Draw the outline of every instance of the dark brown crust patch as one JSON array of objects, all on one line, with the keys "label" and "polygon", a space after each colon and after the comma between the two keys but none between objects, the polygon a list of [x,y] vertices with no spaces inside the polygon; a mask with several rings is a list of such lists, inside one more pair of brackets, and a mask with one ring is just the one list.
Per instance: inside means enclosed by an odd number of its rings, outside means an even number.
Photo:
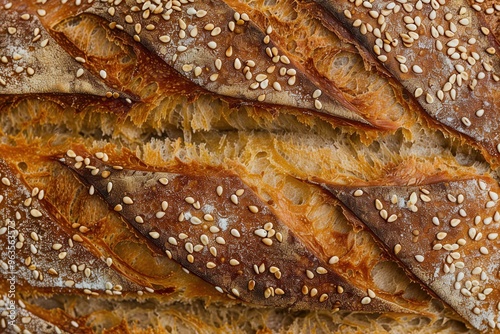
[{"label": "dark brown crust patch", "polygon": [[498,114],[500,107],[500,62],[498,46],[494,39],[470,6],[465,0],[447,1],[446,6],[441,5],[439,1],[415,1],[401,2],[377,1],[340,1],[318,0],[316,1],[351,33],[351,40],[365,50],[371,61],[376,60],[413,95],[426,113],[449,129],[471,138],[495,161],[500,155],[500,125]]},{"label": "dark brown crust patch", "polygon": [[83,152],[78,154],[69,150],[61,162],[70,168],[95,194],[99,194],[109,205],[156,247],[160,249],[185,269],[214,285],[218,291],[251,303],[269,306],[309,309],[317,308],[374,311],[398,309],[375,296],[368,296],[335,273],[331,266],[313,255],[288,228],[257,195],[236,176],[226,171],[192,165],[181,166],[173,172],[153,172],[127,169],[109,164],[107,156],[99,152],[97,158]]},{"label": "dark brown crust patch", "polygon": [[485,177],[475,179],[435,183],[416,186],[384,186],[350,187],[325,185],[353,214],[367,226],[390,254],[397,259],[409,270],[428,288],[453,308],[476,328],[483,330],[490,328],[500,329],[500,240],[498,236],[500,223],[499,200],[500,187],[493,179]]}]

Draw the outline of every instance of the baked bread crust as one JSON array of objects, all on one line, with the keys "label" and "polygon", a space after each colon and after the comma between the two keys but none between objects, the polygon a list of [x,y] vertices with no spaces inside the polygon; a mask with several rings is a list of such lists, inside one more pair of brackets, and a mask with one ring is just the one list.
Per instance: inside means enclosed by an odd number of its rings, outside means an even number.
[{"label": "baked bread crust", "polygon": [[[0,326],[8,331],[63,330],[67,332],[169,332],[172,327],[195,331],[206,330],[296,332],[327,330],[387,332],[410,326],[421,332],[461,332],[467,325],[486,331],[496,319],[477,314],[451,286],[428,280],[428,268],[419,271],[413,257],[395,258],[386,228],[376,232],[376,220],[369,205],[361,201],[355,218],[355,203],[345,203],[348,189],[386,189],[401,191],[433,184],[483,179],[496,188],[495,134],[484,127],[470,133],[431,113],[425,103],[408,95],[409,84],[415,80],[432,81],[438,77],[424,73],[406,79],[394,72],[395,66],[376,60],[361,35],[353,39],[356,30],[334,15],[342,3],[238,1],[215,2],[119,1],[80,3],[48,1],[10,3],[0,0],[0,33],[4,35],[0,60],[0,138],[1,176],[9,180],[1,184],[1,229],[17,218],[16,211],[27,219],[17,223],[22,284],[15,286],[19,320],[15,328],[6,322],[10,297],[2,295]],[[238,239],[229,230],[219,232],[227,244],[217,244],[216,238],[199,254],[200,224],[136,223],[137,209],[152,217],[162,210],[153,207],[151,188],[142,186],[143,178],[168,175],[178,191],[164,193],[170,209],[195,208],[185,201],[190,190],[236,218],[234,230],[273,234],[270,247],[252,233]],[[498,43],[498,30],[494,3],[484,2],[481,9],[456,1],[439,7],[445,12],[460,4],[473,19],[474,27],[490,25],[491,34],[485,37],[471,29],[478,42],[474,46]],[[51,238],[60,238],[71,249],[81,250],[83,263],[60,263],[50,271]],[[488,102],[485,89],[492,90],[491,115],[495,113],[498,55],[485,55],[494,62],[480,102]],[[489,294],[471,289],[483,309],[493,312],[496,289]],[[265,273],[255,272],[253,257],[269,259]],[[219,247],[216,268],[206,268],[211,247]],[[215,190],[220,182],[235,192],[222,201]],[[103,181],[132,186],[126,195],[117,185],[109,196]],[[404,220],[414,226],[424,222],[433,207],[415,217]],[[234,205],[248,199],[256,202],[259,213]],[[423,251],[436,235],[425,233],[417,241]],[[259,283],[249,292],[247,274],[267,278]],[[91,174],[95,165],[112,172],[106,179]],[[269,231],[253,217],[263,214],[274,225]],[[401,26],[398,15],[386,18],[391,30]],[[444,111],[461,107],[459,102],[446,99]],[[113,210],[127,195],[138,207],[120,203],[122,211]],[[101,279],[84,276],[88,268],[102,273]],[[171,233],[182,246],[177,252],[168,241]],[[244,61],[239,73],[234,67],[235,56]],[[177,50],[179,44],[191,46],[199,52]],[[320,282],[307,287],[307,295],[303,293],[302,281]],[[166,212],[164,217],[176,221],[179,212]],[[221,266],[228,275],[210,273]],[[246,241],[230,248],[232,239]],[[460,40],[465,38],[460,26],[456,32]],[[281,68],[296,70],[280,76]],[[459,111],[470,114],[470,103]],[[1,276],[6,275],[2,252]],[[276,232],[287,236],[280,244]],[[208,44],[213,39],[219,48],[212,49]],[[235,320],[223,326],[224,316]],[[257,73],[268,76],[259,83]],[[291,76],[296,76],[295,84],[287,84]],[[442,208],[455,207],[444,200]],[[108,163],[126,168],[113,170]],[[198,65],[204,74],[194,75]],[[256,93],[267,94],[263,102]],[[8,244],[4,233],[0,245]],[[242,79],[250,70],[252,79]],[[199,35],[191,36],[195,25]],[[425,71],[433,67],[426,60]],[[473,94],[466,99],[480,100]]]},{"label": "baked bread crust", "polygon": [[483,330],[488,328],[497,329],[499,319],[498,262],[499,251],[498,226],[500,215],[498,208],[498,183],[490,178],[482,177],[468,180],[452,180],[409,187],[377,186],[354,188],[327,186],[343,204],[353,212],[352,219],[356,216],[367,225],[387,251],[391,253],[429,289],[456,310],[476,328]]}]

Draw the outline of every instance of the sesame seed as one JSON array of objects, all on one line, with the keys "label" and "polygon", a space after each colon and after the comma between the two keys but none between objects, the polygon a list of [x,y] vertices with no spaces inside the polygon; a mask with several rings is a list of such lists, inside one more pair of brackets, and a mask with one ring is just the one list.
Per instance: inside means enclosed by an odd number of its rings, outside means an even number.
[{"label": "sesame seed", "polygon": [[207,15],[207,12],[204,10],[199,10],[196,12],[196,16],[199,18],[201,18]]},{"label": "sesame seed", "polygon": [[366,305],[370,304],[371,302],[371,298],[367,296],[365,297],[361,300],[361,304]]},{"label": "sesame seed", "polygon": [[322,108],[322,103],[318,100],[317,99],[314,101],[314,105],[316,109],[321,110]]},{"label": "sesame seed", "polygon": [[387,222],[391,223],[397,220],[398,216],[395,214],[393,214],[387,218]]},{"label": "sesame seed", "polygon": [[124,197],[122,198],[124,199],[122,199],[125,204],[130,205],[134,203],[132,199],[130,197],[126,196]]},{"label": "sesame seed", "polygon": [[231,235],[233,235],[235,237],[240,238],[241,236],[240,232],[239,231],[235,229],[231,229]]},{"label": "sesame seed", "polygon": [[335,264],[339,262],[339,257],[337,256],[334,256],[330,257],[330,258],[328,262],[330,264]]},{"label": "sesame seed", "polygon": [[421,255],[415,255],[415,259],[419,262],[422,263],[424,261],[424,257]]},{"label": "sesame seed", "polygon": [[190,218],[190,222],[194,225],[198,225],[202,223],[202,222],[198,217],[194,217],[194,216]]},{"label": "sesame seed", "polygon": [[414,65],[413,64],[412,69],[415,73],[419,74],[423,73],[423,72],[422,68],[418,65]]},{"label": "sesame seed", "polygon": [[238,197],[234,194],[233,193],[230,197],[231,202],[235,204],[236,206],[239,202]]},{"label": "sesame seed", "polygon": [[164,217],[166,213],[162,211],[158,211],[160,212],[156,212],[155,217],[159,219],[163,218]]},{"label": "sesame seed", "polygon": [[328,272],[325,268],[321,267],[317,267],[319,268],[316,268],[316,272],[319,274],[326,274]]},{"label": "sesame seed", "polygon": [[281,233],[279,232],[276,233],[276,238],[280,243],[283,242],[283,237]]},{"label": "sesame seed", "polygon": [[249,205],[251,206],[248,206],[248,209],[253,213],[258,213],[259,211],[258,207],[253,205]]},{"label": "sesame seed", "polygon": [[357,189],[354,193],[353,195],[356,197],[359,197],[363,195],[364,194],[363,190],[359,189]]},{"label": "sesame seed", "polygon": [[436,237],[439,240],[444,240],[442,239],[446,238],[447,234],[446,232],[439,232]]},{"label": "sesame seed", "polygon": [[273,243],[272,239],[268,238],[265,238],[261,239],[264,244],[268,246],[271,246]]},{"label": "sesame seed", "polygon": [[168,240],[169,243],[175,246],[178,245],[178,244],[175,238],[173,237],[169,237]]},{"label": "sesame seed", "polygon": [[34,218],[38,218],[42,216],[42,214],[39,210],[35,209],[31,209],[30,212],[31,216],[36,217]]},{"label": "sesame seed", "polygon": [[238,297],[240,296],[239,292],[236,288],[232,288],[231,291],[234,295]]}]

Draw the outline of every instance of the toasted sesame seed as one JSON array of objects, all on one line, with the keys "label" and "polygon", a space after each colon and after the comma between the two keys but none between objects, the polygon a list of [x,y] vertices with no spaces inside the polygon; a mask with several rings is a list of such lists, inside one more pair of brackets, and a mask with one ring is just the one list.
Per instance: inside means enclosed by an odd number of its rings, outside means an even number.
[{"label": "toasted sesame seed", "polygon": [[371,298],[367,296],[363,298],[362,297],[361,304],[366,305],[371,303]]},{"label": "toasted sesame seed", "polygon": [[439,232],[436,236],[437,239],[439,240],[443,240],[445,237],[446,239],[447,233],[445,232]]},{"label": "toasted sesame seed", "polygon": [[157,232],[152,231],[154,232],[149,232],[149,235],[154,239],[158,239],[160,236],[161,235]]},{"label": "toasted sesame seed", "polygon": [[415,255],[415,259],[419,262],[420,262],[420,263],[424,261],[424,256],[420,255]]},{"label": "toasted sesame seed", "polygon": [[322,108],[322,103],[318,100],[317,99],[314,101],[314,105],[316,109],[321,110]]},{"label": "toasted sesame seed", "polygon": [[231,202],[235,204],[235,205],[239,204],[239,202],[238,197],[234,194],[233,193],[230,197]]},{"label": "toasted sesame seed", "polygon": [[265,238],[261,239],[264,244],[268,246],[271,246],[273,243],[272,239],[268,238]]},{"label": "toasted sesame seed", "polygon": [[190,222],[194,225],[198,225],[202,223],[202,221],[197,217],[194,216],[190,218]]},{"label": "toasted sesame seed", "polygon": [[276,238],[280,243],[283,242],[283,237],[281,233],[279,232],[276,233]]},{"label": "toasted sesame seed", "polygon": [[36,217],[34,218],[38,218],[42,216],[42,214],[39,210],[35,209],[31,209],[30,212],[31,216]]},{"label": "toasted sesame seed", "polygon": [[321,267],[317,267],[319,268],[316,268],[316,272],[319,274],[326,274],[328,272],[325,268]]},{"label": "toasted sesame seed", "polygon": [[236,288],[232,288],[231,291],[234,295],[238,297],[240,296],[239,292]]},{"label": "toasted sesame seed", "polygon": [[231,235],[233,235],[235,237],[240,238],[241,236],[240,232],[236,229],[231,229],[231,233],[230,231]]},{"label": "toasted sesame seed", "polygon": [[393,214],[387,218],[387,222],[391,223],[392,222],[396,221],[398,217],[396,214]]},{"label": "toasted sesame seed", "polygon": [[125,204],[130,205],[134,203],[132,199],[130,197],[126,196],[124,197],[122,198],[124,199],[122,199]]},{"label": "toasted sesame seed", "polygon": [[363,190],[359,189],[357,189],[354,193],[353,195],[356,197],[359,197],[363,195],[364,194]]},{"label": "toasted sesame seed", "polygon": [[423,73],[423,72],[422,68],[418,65],[414,65],[413,64],[412,69],[415,73],[419,74]]}]

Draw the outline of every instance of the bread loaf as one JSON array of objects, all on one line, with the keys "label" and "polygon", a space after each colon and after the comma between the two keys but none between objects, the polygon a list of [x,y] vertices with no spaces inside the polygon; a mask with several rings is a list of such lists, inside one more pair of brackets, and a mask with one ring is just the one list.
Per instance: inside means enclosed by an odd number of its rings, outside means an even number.
[{"label": "bread loaf", "polygon": [[450,332],[500,331],[498,175],[500,84],[498,4],[493,1],[424,0],[370,1],[197,1],[193,0],[19,1],[0,0],[0,277],[0,328],[7,332],[89,333],[238,332]]}]

